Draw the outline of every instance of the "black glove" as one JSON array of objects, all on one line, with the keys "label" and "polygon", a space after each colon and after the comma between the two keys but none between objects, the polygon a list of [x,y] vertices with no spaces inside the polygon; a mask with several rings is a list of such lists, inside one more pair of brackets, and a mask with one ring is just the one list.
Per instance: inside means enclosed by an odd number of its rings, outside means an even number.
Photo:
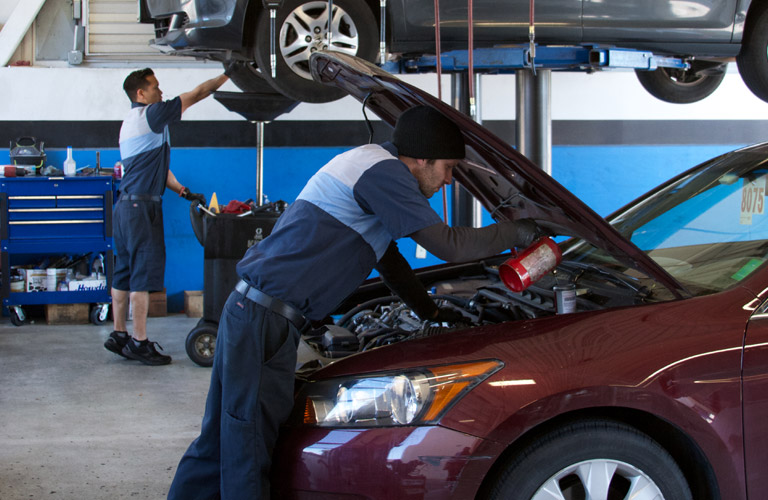
[{"label": "black glove", "polygon": [[546,234],[536,223],[533,219],[526,218],[514,221],[516,232],[516,241],[515,246],[519,248],[527,248],[540,238],[546,235]]},{"label": "black glove", "polygon": [[185,199],[189,201],[198,201],[202,206],[207,206],[207,202],[205,197],[203,194],[195,193],[190,192],[186,187],[183,187],[179,195]]},{"label": "black glove", "polygon": [[466,321],[463,315],[457,311],[453,309],[449,308],[439,308],[437,316],[433,320],[434,322],[443,323],[458,323]]}]

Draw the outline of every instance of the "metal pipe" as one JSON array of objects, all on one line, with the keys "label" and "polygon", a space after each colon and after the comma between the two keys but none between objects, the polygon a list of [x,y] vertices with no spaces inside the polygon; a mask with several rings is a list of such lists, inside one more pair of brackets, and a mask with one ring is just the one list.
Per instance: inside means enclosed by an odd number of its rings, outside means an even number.
[{"label": "metal pipe", "polygon": [[516,70],[516,144],[518,151],[529,159],[550,175],[552,171],[551,158],[552,141],[551,136],[551,70],[541,70],[534,74],[526,69]]},{"label": "metal pipe", "polygon": [[386,0],[380,0],[380,63],[382,65],[386,63]]},{"label": "metal pipe", "polygon": [[[461,185],[454,181],[452,185],[452,226],[479,227],[479,221],[481,221],[481,213],[478,208],[481,206],[473,196]],[[452,103],[453,107],[465,114],[469,115],[468,75],[465,71],[460,73],[451,73],[452,91]]]},{"label": "metal pipe", "polygon": [[263,203],[263,160],[264,138],[264,122],[260,121],[256,122],[257,128],[257,153],[256,176],[256,180],[257,196],[256,205],[260,207]]}]

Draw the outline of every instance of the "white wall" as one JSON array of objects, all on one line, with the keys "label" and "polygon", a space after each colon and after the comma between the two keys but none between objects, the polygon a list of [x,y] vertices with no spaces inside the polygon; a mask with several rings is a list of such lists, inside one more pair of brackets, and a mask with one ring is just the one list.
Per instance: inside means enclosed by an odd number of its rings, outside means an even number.
[{"label": "white wall", "polygon": [[[768,118],[768,104],[758,99],[744,86],[733,63],[722,85],[713,95],[698,103],[683,105],[668,104],[654,98],[645,92],[631,71],[606,71],[593,74],[555,72],[552,76],[552,120],[641,120],[645,119],[696,120],[732,119],[737,120],[764,120]],[[130,105],[122,89],[123,79],[134,68],[40,67],[0,67],[0,87],[4,99],[0,107],[0,120],[121,120]],[[480,109],[484,120],[515,119],[515,87],[513,75],[489,75],[482,77]],[[303,104],[278,119],[297,120],[356,120],[362,118],[359,103],[350,97],[335,102],[324,104]],[[218,64],[208,68],[157,68],[156,72],[166,99],[173,97],[220,73]],[[209,99],[189,109],[184,118],[188,120],[239,120],[240,116],[227,110],[215,100]],[[436,95],[437,91],[436,76],[432,74],[419,75],[402,75],[403,79]],[[446,100],[450,95],[450,77],[444,77],[442,93]],[[227,83],[221,90],[238,90],[233,84]]]}]

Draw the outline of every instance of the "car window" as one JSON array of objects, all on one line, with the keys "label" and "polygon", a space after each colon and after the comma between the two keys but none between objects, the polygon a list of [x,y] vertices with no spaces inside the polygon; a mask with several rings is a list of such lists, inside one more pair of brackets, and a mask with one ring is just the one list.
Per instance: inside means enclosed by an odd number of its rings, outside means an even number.
[{"label": "car window", "polygon": [[723,290],[737,283],[763,264],[768,259],[768,209],[765,202],[768,173],[764,155],[747,152],[738,152],[721,157],[694,171],[642,201],[612,221],[615,227],[652,258],[683,285],[703,293]]},{"label": "car window", "polygon": [[[675,180],[631,204],[608,220],[616,230],[646,253],[692,295],[703,295],[724,290],[737,284],[768,261],[768,208],[765,197],[768,190],[768,155],[764,150],[748,148],[716,158],[680,176]],[[621,273],[652,291],[656,301],[673,298],[644,274],[623,264],[608,254],[585,241],[575,239],[565,243],[564,258],[582,265],[593,265],[614,273]]]}]

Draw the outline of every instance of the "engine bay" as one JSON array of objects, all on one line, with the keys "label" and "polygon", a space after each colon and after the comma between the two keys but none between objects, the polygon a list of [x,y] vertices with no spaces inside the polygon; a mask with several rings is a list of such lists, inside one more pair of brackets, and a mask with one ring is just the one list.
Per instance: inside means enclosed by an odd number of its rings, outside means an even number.
[{"label": "engine bay", "polygon": [[[453,309],[461,314],[463,320],[453,323],[440,323],[422,319],[405,303],[378,280],[366,284],[342,306],[334,318],[334,322],[312,330],[303,336],[299,350],[298,373],[311,372],[336,360],[358,353],[407,340],[457,331],[478,326],[545,317],[561,314],[637,304],[651,300],[654,293],[644,287],[637,278],[614,272],[603,266],[563,262],[552,272],[521,292],[513,292],[506,287],[499,276],[499,261],[493,262],[487,261],[448,267],[437,270],[428,270],[420,276],[438,307]],[[562,289],[567,292],[568,310],[563,311]]]}]

